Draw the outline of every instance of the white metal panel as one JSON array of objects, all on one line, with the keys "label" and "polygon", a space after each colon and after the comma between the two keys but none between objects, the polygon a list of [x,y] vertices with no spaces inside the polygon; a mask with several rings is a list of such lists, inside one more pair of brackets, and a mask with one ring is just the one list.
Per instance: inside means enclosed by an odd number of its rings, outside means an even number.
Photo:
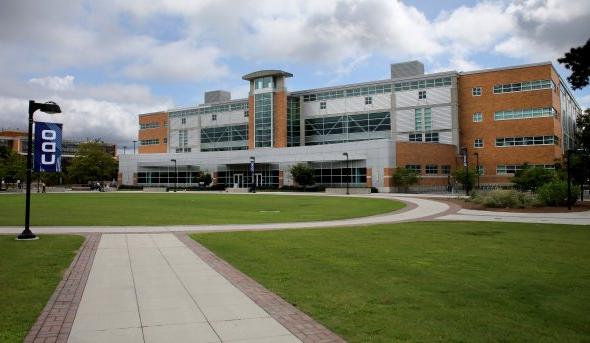
[{"label": "white metal panel", "polygon": [[319,111],[319,101],[314,101],[312,102],[303,102],[301,108],[301,116],[306,117],[314,116],[318,115]]},{"label": "white metal panel", "polygon": [[432,126],[433,130],[448,129],[452,129],[451,106],[441,106],[439,107],[433,107],[431,111],[432,115]]},{"label": "white metal panel", "polygon": [[452,144],[452,133],[448,131],[444,131],[446,132],[439,132],[439,143],[448,144]]},{"label": "white metal panel", "polygon": [[[451,103],[451,87],[442,87],[438,88],[433,88],[418,90],[410,90],[408,91],[396,92],[396,108],[411,107],[422,107],[432,105],[447,103]],[[419,99],[419,91],[426,91],[426,99]]]},{"label": "white metal panel", "polygon": [[170,131],[170,137],[168,143],[168,144],[170,147],[170,151],[172,152],[176,151],[174,150],[179,147],[179,135],[178,130],[173,130],[175,131]]},{"label": "white metal panel", "polygon": [[427,99],[428,104],[435,104],[450,103],[451,101],[451,87],[441,87],[439,88],[432,88],[427,90]]},{"label": "white metal panel", "polygon": [[349,97],[345,98],[346,104],[346,111],[347,113],[354,112],[360,112],[365,110],[365,97],[363,96],[358,96],[356,97]]},{"label": "white metal panel", "polygon": [[400,110],[396,111],[397,123],[397,132],[409,132],[415,130],[415,111],[412,109],[407,109],[405,110]]},{"label": "white metal panel", "polygon": [[[346,106],[345,103],[345,98],[338,98],[336,99],[332,99],[326,100],[326,114],[331,115],[336,114],[340,114],[345,113]],[[318,104],[318,108],[319,110],[319,106]]]},{"label": "white metal panel", "polygon": [[385,110],[389,111],[391,108],[391,93],[385,93],[381,94],[377,94],[371,95],[372,99],[373,107],[374,110]]},{"label": "white metal panel", "polygon": [[200,146],[200,128],[195,128],[187,130],[188,138],[188,146],[192,148],[196,148]]},{"label": "white metal panel", "polygon": [[169,128],[171,131],[173,130],[177,130],[182,126],[180,117],[173,117],[171,118],[170,119]]},{"label": "white metal panel", "polygon": [[425,101],[423,101],[419,102],[418,97],[418,90],[412,90],[408,91],[396,92],[396,107],[398,108],[416,106],[421,106],[425,104]]},{"label": "white metal panel", "polygon": [[409,134],[398,134],[396,140],[399,141],[409,141]]}]

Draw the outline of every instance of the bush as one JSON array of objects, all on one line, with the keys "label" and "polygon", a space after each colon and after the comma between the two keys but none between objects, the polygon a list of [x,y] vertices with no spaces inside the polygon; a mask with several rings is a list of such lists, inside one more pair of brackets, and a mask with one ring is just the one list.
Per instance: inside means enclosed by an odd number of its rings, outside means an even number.
[{"label": "bush", "polygon": [[410,186],[418,183],[420,177],[415,171],[401,167],[395,169],[393,175],[393,179],[394,183],[398,188],[398,192],[408,193]]},{"label": "bush", "polygon": [[371,193],[379,193],[379,190],[375,187],[371,187]]},{"label": "bush", "polygon": [[[568,204],[567,181],[563,180],[557,180],[550,182],[543,185],[538,189],[537,197],[541,203],[547,206],[567,206]],[[579,186],[571,185],[572,200],[572,204],[576,201],[580,192]]]},{"label": "bush", "polygon": [[548,170],[542,167],[531,167],[527,165],[521,170],[520,169],[510,181],[515,184],[517,188],[523,191],[536,191],[540,187],[556,178],[556,173],[552,170]]},{"label": "bush", "polygon": [[473,202],[480,204],[486,207],[495,208],[524,208],[533,205],[535,201],[535,198],[525,193],[512,190],[495,190],[490,192],[483,192],[475,193],[472,198]]}]

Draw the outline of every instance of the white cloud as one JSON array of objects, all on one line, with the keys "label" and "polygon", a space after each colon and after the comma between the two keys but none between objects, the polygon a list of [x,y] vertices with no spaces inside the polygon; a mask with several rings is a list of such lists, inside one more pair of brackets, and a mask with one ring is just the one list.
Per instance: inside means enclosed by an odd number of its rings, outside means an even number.
[{"label": "white cloud", "polygon": [[52,76],[40,78],[33,78],[29,80],[30,83],[38,85],[51,90],[66,90],[72,88],[74,81],[74,77],[70,75],[67,75],[63,77],[56,76]]}]

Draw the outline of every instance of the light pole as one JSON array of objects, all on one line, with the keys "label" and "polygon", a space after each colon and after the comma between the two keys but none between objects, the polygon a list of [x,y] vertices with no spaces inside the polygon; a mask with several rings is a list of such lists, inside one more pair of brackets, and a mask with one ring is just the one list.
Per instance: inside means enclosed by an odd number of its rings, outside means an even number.
[{"label": "light pole", "polygon": [[345,151],[342,155],[346,157],[346,168],[347,172],[346,179],[346,194],[349,195],[349,184],[350,178],[349,161],[349,154],[346,152]]},{"label": "light pole", "polygon": [[37,238],[30,229],[30,196],[32,172],[33,167],[32,164],[32,155],[33,145],[32,141],[33,115],[35,111],[40,110],[43,112],[50,114],[61,113],[60,107],[54,102],[38,103],[30,99],[28,113],[29,113],[28,132],[27,166],[26,193],[25,225],[23,232],[17,236],[17,240],[31,240]]},{"label": "light pole", "polygon": [[175,183],[174,192],[176,192],[178,178],[177,165],[177,160],[175,159],[171,159],[171,163],[172,162],[174,163],[175,177]]},{"label": "light pole", "polygon": [[126,154],[126,146],[123,146],[124,150],[124,154]]},{"label": "light pole", "polygon": [[250,157],[250,162],[249,169],[251,176],[251,191],[252,193],[256,193],[256,189],[255,170],[255,157],[253,156]]},{"label": "light pole", "polygon": [[137,140],[133,140],[133,154],[137,153],[136,152],[136,146]]},{"label": "light pole", "polygon": [[462,148],[463,161],[464,167],[464,174],[465,172],[464,179],[464,186],[466,195],[469,195],[469,179],[468,160],[468,155],[467,148]]},{"label": "light pole", "polygon": [[475,152],[474,154],[476,158],[476,166],[477,184],[477,188],[479,191],[480,187],[480,171],[479,160],[479,156],[478,152]]}]

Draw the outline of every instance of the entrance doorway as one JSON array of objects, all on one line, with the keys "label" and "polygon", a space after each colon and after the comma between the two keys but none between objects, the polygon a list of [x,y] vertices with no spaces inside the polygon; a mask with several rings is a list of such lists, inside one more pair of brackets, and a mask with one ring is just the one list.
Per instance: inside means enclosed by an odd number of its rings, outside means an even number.
[{"label": "entrance doorway", "polygon": [[236,188],[242,188],[243,186],[243,174],[234,174],[233,179],[233,187]]},{"label": "entrance doorway", "polygon": [[262,184],[262,173],[255,173],[254,175],[255,183],[256,187],[260,187]]}]

